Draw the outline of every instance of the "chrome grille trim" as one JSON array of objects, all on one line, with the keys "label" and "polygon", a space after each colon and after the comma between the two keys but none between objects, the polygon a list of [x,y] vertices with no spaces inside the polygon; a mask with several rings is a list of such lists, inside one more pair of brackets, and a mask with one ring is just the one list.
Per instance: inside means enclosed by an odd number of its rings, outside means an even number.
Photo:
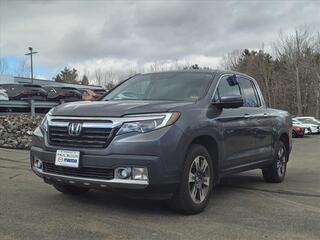
[{"label": "chrome grille trim", "polygon": [[[97,121],[97,119],[92,120],[88,120],[85,118],[72,118],[62,117],[48,116],[48,142],[51,146],[64,147],[87,148],[106,148],[115,135],[115,133],[120,126],[119,123],[115,124],[109,119],[105,119],[106,122],[93,122],[94,120]],[[82,133],[78,136],[73,136],[69,135],[68,130],[69,124],[74,122],[78,122],[82,124]]]},{"label": "chrome grille trim", "polygon": [[[134,115],[127,115],[123,117],[77,117],[61,116],[57,116],[47,115],[48,130],[48,135],[47,139],[49,145],[54,146],[60,146],[80,148],[103,148],[107,147],[115,135],[117,131],[122,125],[125,122],[131,122],[149,120],[168,118],[171,116],[170,113],[150,113],[152,114]],[[97,145],[98,146],[94,146],[94,142],[90,140],[86,141],[84,140],[82,145],[77,139],[77,138],[67,135],[67,129],[70,123],[75,122],[81,123],[84,130],[85,131],[89,129],[99,129],[99,131],[105,129],[110,129],[110,134],[106,137],[104,146],[101,142],[96,141]],[[57,138],[53,139],[55,141],[51,141],[51,137],[52,131],[49,130],[53,127],[58,128],[64,128],[61,133],[65,134],[64,136],[60,136],[61,139]],[[66,139],[66,141],[62,140]]]},{"label": "chrome grille trim", "polygon": [[89,127],[99,127],[112,128],[120,126],[125,122],[130,122],[148,120],[161,119],[165,117],[167,113],[155,113],[151,114],[143,114],[143,116],[135,115],[127,115],[123,117],[90,117],[77,117],[51,116],[49,115],[47,119],[48,119],[48,124],[52,126],[54,125],[57,126],[65,126],[66,122],[67,124],[71,121],[79,121],[85,124]]}]

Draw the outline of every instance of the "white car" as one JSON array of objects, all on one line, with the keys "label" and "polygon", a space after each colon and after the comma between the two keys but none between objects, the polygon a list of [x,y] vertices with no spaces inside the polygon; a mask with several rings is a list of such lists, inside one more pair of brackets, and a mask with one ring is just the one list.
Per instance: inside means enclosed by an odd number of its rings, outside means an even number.
[{"label": "white car", "polygon": [[319,125],[320,127],[320,120],[315,118],[316,117],[298,117],[294,118],[297,119],[297,120],[303,123],[307,123]]},{"label": "white car", "polygon": [[0,100],[9,100],[9,98],[6,90],[0,87]]},{"label": "white car", "polygon": [[316,124],[306,123],[301,121],[296,118],[293,118],[292,120],[292,124],[305,128],[305,134],[311,134],[309,133],[315,134],[320,133],[320,126]]}]

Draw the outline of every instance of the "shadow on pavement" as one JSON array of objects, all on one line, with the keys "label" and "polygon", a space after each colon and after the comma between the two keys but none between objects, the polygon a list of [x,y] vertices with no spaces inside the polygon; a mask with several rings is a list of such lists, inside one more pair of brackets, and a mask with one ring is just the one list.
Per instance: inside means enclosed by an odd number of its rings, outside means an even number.
[{"label": "shadow on pavement", "polygon": [[[98,211],[104,211],[108,212],[112,211],[135,212],[139,213],[154,214],[178,215],[168,207],[165,201],[151,200],[131,198],[111,191],[102,191],[92,190],[84,195],[70,196],[61,194],[57,192],[53,196],[51,195],[47,197],[51,199],[48,201],[64,201],[68,200],[70,202],[67,204],[76,204],[81,207],[93,207],[98,209]],[[235,176],[230,176],[222,180],[220,185],[215,188],[210,200],[209,205],[212,204],[216,200],[227,198],[232,198],[233,196],[232,192],[237,191],[233,185],[246,185],[250,186],[250,183],[259,183],[263,182],[262,178],[257,176],[233,175]]]}]

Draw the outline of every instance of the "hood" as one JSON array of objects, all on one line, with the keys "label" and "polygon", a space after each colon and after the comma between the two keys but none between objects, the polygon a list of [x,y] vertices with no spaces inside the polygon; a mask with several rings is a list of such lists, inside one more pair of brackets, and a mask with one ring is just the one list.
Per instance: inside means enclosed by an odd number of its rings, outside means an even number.
[{"label": "hood", "polygon": [[155,113],[160,112],[166,112],[172,110],[177,110],[181,107],[194,104],[194,102],[188,102],[166,101],[133,101],[99,101],[93,102],[87,101],[75,102],[62,104],[54,108],[51,115],[61,116],[98,117],[120,117],[124,115],[131,114]]}]

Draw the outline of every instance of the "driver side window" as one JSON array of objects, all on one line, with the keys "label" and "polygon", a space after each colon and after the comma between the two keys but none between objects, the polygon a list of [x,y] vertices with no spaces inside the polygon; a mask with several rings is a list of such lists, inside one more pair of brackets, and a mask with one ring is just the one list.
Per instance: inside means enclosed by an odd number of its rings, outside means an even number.
[{"label": "driver side window", "polygon": [[216,102],[219,102],[221,97],[226,96],[231,96],[229,95],[236,96],[241,96],[239,85],[236,81],[230,81],[230,75],[228,75],[222,77],[216,90],[216,92],[213,99],[215,103]]}]

